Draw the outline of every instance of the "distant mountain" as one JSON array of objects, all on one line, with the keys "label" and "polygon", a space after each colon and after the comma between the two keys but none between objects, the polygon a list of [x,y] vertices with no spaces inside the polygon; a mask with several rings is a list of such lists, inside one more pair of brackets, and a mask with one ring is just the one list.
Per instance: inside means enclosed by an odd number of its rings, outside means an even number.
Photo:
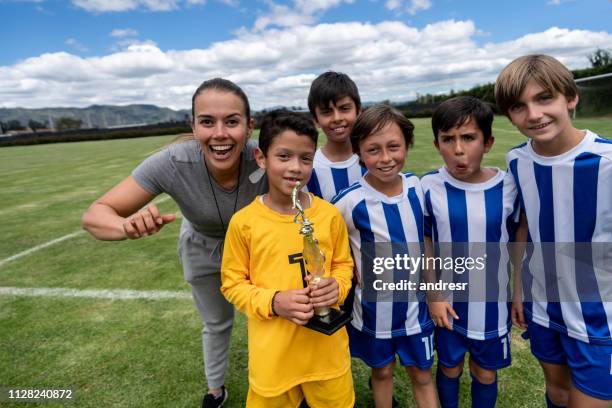
[{"label": "distant mountain", "polygon": [[45,108],[37,109],[15,108],[0,108],[0,121],[5,122],[18,119],[25,127],[31,119],[43,123],[47,122],[48,127],[61,117],[67,117],[81,120],[84,127],[96,127],[101,128],[132,125],[153,124],[161,122],[178,121],[183,122],[192,113],[188,110],[174,110],[153,105],[140,104],[123,106],[105,105],[93,105],[86,108]]}]

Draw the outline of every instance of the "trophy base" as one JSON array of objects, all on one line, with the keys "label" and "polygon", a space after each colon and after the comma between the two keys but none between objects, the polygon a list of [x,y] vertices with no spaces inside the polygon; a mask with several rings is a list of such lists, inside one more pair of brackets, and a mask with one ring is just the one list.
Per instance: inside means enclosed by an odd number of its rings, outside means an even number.
[{"label": "trophy base", "polygon": [[351,314],[345,312],[334,308],[330,308],[330,313],[325,316],[313,316],[304,326],[308,328],[327,335],[331,335],[348,323],[352,318]]}]

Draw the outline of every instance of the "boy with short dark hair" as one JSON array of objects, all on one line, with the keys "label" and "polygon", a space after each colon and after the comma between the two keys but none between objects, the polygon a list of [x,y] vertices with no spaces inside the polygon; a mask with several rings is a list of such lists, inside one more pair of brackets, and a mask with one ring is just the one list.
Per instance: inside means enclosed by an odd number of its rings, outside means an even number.
[{"label": "boy with short dark hair", "polygon": [[308,193],[298,192],[305,215],[315,226],[314,234],[320,248],[325,255],[324,276],[315,286],[307,286],[303,256],[303,239],[294,220],[296,209],[292,208],[292,191],[299,181],[303,186],[310,177],[318,133],[310,118],[295,112],[282,111],[269,113],[262,121],[256,158],[258,165],[267,171],[269,191],[235,214],[230,222],[225,242],[222,266],[222,294],[248,317],[249,373],[249,388],[246,407],[266,408],[297,407],[304,398],[311,407],[332,407],[349,408],[354,406],[354,394],[347,334],[344,328],[329,336],[302,327],[313,316],[313,307],[335,306],[345,298],[351,284],[353,264],[348,243],[347,230],[341,215],[333,205]]},{"label": "boy with short dark hair", "polygon": [[308,98],[309,111],[317,124],[326,135],[327,143],[317,150],[314,159],[312,175],[307,187],[309,191],[325,200],[329,201],[343,189],[348,187],[362,177],[366,170],[359,164],[359,160],[352,150],[350,140],[350,135],[355,121],[361,110],[361,102],[357,86],[346,74],[329,71],[320,75],[312,82]]},{"label": "boy with short dark hair", "polygon": [[[568,257],[530,255],[523,268],[531,274],[523,274],[525,303],[513,302],[513,320],[523,326],[527,317],[531,350],[542,366],[546,382],[546,401],[548,407],[570,406],[575,407],[609,407],[612,399],[612,303],[610,297],[609,265],[595,265],[592,245],[603,245],[609,255],[612,238],[612,141],[600,137],[590,131],[576,129],[572,124],[569,112],[576,108],[579,100],[578,91],[571,72],[556,59],[546,55],[527,55],[516,59],[503,69],[496,81],[495,96],[500,109],[529,141],[514,148],[507,155],[508,167],[518,187],[520,200],[528,222],[530,239],[536,248],[547,251],[547,246],[563,243],[575,243],[576,256]],[[583,287],[596,287],[597,291],[586,291]]]},{"label": "boy with short dark hair", "polygon": [[494,407],[497,399],[497,370],[509,366],[511,362],[509,331],[511,324],[509,313],[510,303],[507,295],[510,287],[507,266],[510,259],[503,245],[512,239],[515,224],[512,219],[518,213],[517,194],[512,178],[500,169],[481,167],[482,158],[491,148],[494,142],[492,131],[493,113],[489,106],[474,97],[456,97],[441,103],[432,114],[432,126],[435,147],[445,162],[445,166],[422,177],[421,182],[425,197],[425,240],[429,253],[433,253],[433,242],[443,253],[452,250],[454,255],[469,245],[469,258],[486,257],[486,266],[483,271],[472,270],[458,276],[454,270],[445,280],[467,282],[468,293],[448,293],[448,300],[436,299],[430,293],[429,312],[436,326],[435,335],[438,363],[436,378],[438,393],[442,407],[457,407],[459,402],[459,381],[463,370],[465,354],[470,353],[469,364],[472,381],[471,391],[472,407]]}]

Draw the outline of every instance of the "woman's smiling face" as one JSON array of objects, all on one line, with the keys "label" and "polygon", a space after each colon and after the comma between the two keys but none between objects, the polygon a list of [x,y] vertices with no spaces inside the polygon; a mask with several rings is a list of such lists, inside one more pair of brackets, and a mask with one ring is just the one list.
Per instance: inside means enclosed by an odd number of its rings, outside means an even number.
[{"label": "woman's smiling face", "polygon": [[235,170],[239,164],[240,154],[252,130],[252,125],[246,115],[244,103],[240,97],[228,91],[211,89],[201,92],[194,100],[194,121],[192,125],[193,134],[201,145],[205,161],[209,169],[215,173]]}]

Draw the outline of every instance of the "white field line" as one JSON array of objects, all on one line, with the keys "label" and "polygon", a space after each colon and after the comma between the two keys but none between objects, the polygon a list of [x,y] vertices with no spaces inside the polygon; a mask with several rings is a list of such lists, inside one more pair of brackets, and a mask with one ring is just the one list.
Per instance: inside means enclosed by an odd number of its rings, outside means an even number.
[{"label": "white field line", "polygon": [[[47,242],[28,249],[11,256],[0,261],[0,267],[8,263],[20,258],[31,254],[40,250],[64,241],[85,233],[87,231],[81,230],[65,235]],[[160,199],[153,202],[156,204],[159,204],[168,200],[172,197],[168,196],[165,196]]]},{"label": "white field line", "polygon": [[75,232],[61,237],[47,242],[36,246],[16,254],[2,260],[0,260],[0,267],[8,263],[20,258],[28,255],[32,253],[48,247],[61,242],[73,238],[86,232],[82,230]]},{"label": "white field line", "polygon": [[7,287],[0,287],[0,296],[17,296],[40,297],[84,298],[110,299],[117,300],[142,299],[191,299],[191,295],[189,292],[177,291],[145,291],[118,289],[99,290],[89,289],[51,288],[29,288]]}]

